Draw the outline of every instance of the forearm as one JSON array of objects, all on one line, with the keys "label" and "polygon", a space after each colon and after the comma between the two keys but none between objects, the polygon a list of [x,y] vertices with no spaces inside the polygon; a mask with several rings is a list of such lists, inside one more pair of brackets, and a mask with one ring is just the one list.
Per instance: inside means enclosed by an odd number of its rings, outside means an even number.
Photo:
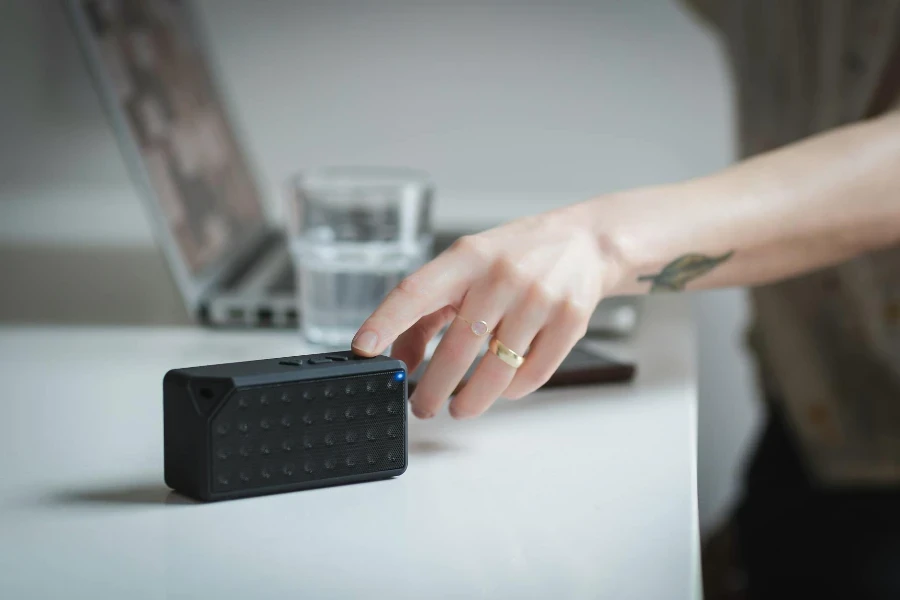
[{"label": "forearm", "polygon": [[[638,190],[601,197],[572,208],[574,219],[593,230],[602,248],[616,264],[608,295],[644,293],[652,288],[688,289],[762,284],[821,268],[900,242],[900,116],[892,115],[882,119],[841,128],[743,162],[713,175],[680,184]],[[672,262],[689,254],[709,258],[706,263],[694,261],[694,270],[669,285],[656,277]]]}]

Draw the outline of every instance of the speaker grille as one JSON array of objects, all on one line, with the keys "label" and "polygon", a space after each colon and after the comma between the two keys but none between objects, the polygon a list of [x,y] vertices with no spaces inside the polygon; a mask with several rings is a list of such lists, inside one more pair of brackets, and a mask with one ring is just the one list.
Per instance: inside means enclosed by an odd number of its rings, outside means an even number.
[{"label": "speaker grille", "polygon": [[211,489],[217,493],[281,486],[402,468],[406,465],[405,437],[406,427],[405,383],[396,371],[368,375],[307,381],[282,385],[237,389],[229,397],[211,422]]}]

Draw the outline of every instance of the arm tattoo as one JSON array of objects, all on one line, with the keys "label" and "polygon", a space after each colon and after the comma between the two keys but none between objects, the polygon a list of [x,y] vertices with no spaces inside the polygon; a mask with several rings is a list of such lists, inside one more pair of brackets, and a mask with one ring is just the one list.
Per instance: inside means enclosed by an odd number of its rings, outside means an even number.
[{"label": "arm tattoo", "polygon": [[655,275],[646,275],[638,277],[638,281],[652,281],[650,292],[682,291],[689,282],[704,275],[733,256],[734,250],[722,255],[713,257],[699,254],[687,254],[671,262],[663,268],[661,272]]}]

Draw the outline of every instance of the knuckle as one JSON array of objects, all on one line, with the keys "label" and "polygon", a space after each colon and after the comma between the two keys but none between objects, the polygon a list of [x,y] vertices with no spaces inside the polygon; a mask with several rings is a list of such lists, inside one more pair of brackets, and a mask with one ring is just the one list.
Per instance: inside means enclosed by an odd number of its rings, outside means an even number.
[{"label": "knuckle", "polygon": [[589,321],[593,311],[591,307],[568,298],[562,301],[559,308],[561,318],[565,327],[579,331],[583,328],[585,332]]},{"label": "knuckle", "polygon": [[586,336],[588,332],[589,322],[589,318],[585,318],[578,322],[572,329],[573,339],[571,340],[572,344],[580,340]]},{"label": "knuckle", "polygon": [[480,258],[484,258],[488,256],[489,252],[488,243],[483,238],[476,234],[463,236],[457,239],[451,246],[451,250],[458,253],[471,257]]},{"label": "knuckle", "polygon": [[420,277],[415,272],[401,280],[397,287],[397,290],[404,295],[409,296],[417,297],[422,295],[424,289],[425,289]]},{"label": "knuckle", "polygon": [[533,282],[526,293],[525,300],[529,305],[542,310],[549,310],[557,301],[556,294],[545,284],[541,282]]},{"label": "knuckle", "polygon": [[521,287],[525,285],[527,278],[522,267],[513,259],[508,256],[500,256],[494,262],[491,275],[494,280],[500,284],[507,286],[512,286]]},{"label": "knuckle", "polygon": [[587,336],[589,325],[588,321],[585,321],[573,331],[576,339],[576,341],[581,339]]}]

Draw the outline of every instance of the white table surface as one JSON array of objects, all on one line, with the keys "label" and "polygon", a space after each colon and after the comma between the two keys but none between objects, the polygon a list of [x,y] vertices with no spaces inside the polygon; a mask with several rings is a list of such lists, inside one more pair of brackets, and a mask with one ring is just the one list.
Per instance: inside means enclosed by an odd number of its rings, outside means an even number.
[{"label": "white table surface", "polygon": [[428,422],[411,419],[409,470],[393,480],[204,505],[186,502],[163,484],[161,378],[168,368],[301,353],[304,349],[296,334],[273,332],[216,332],[194,328],[0,327],[0,415],[0,598],[128,598],[305,599],[336,598],[620,598],[673,600],[700,597],[696,486],[696,377],[694,335],[685,298],[669,297],[649,301],[639,333],[629,342],[603,344],[614,355],[637,358],[640,372],[634,384],[542,392],[517,402],[501,402],[480,419],[457,423],[444,414]]}]

